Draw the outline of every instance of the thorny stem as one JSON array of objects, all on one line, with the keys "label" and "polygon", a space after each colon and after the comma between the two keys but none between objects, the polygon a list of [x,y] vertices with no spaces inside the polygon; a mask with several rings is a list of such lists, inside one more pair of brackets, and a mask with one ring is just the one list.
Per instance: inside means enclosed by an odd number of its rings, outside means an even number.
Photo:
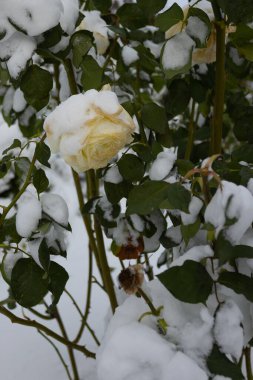
[{"label": "thorny stem", "polygon": [[[72,301],[78,312],[81,317],[81,319],[83,319],[83,315],[81,310],[74,298],[71,294],[70,292],[69,292],[65,289],[64,291]],[[86,326],[88,330],[93,338],[97,345],[100,345],[100,343],[94,331],[90,326],[86,320]]]},{"label": "thorny stem", "polygon": [[190,160],[192,152],[194,140],[195,128],[194,116],[195,112],[195,105],[196,105],[195,101],[192,101],[192,106],[190,116],[190,120],[188,130],[188,137],[186,149],[185,154],[185,160]]},{"label": "thorny stem", "polygon": [[87,323],[88,315],[89,315],[91,299],[92,279],[92,270],[93,272],[92,263],[92,252],[90,248],[89,253],[89,265],[88,282],[87,287],[86,304],[85,309],[84,316],[82,316],[82,322],[79,330],[75,339],[74,340],[75,343],[78,343],[81,337],[84,330],[85,326]]},{"label": "thorny stem", "polygon": [[12,323],[16,323],[21,325],[33,327],[42,331],[51,337],[65,345],[68,345],[73,348],[81,352],[88,357],[93,358],[95,358],[95,353],[94,353],[90,351],[84,346],[79,345],[67,340],[63,337],[40,323],[34,320],[29,320],[21,318],[17,316],[2,306],[0,306],[0,313],[10,319]]},{"label": "thorny stem", "polygon": [[[74,377],[74,380],[80,380],[80,378],[78,372],[77,366],[74,354],[73,348],[71,345],[67,344],[67,348],[70,360],[73,373]],[[62,334],[66,341],[70,341],[69,340],[64,324],[60,315],[57,308],[56,309],[54,314],[57,321]]]},{"label": "thorny stem", "polygon": [[47,335],[46,335],[39,330],[38,329],[38,333],[45,339],[50,343],[56,352],[58,356],[66,371],[68,379],[71,380],[72,380],[72,378],[69,371],[68,366],[65,362],[63,356],[61,354],[59,349],[58,348],[51,339],[48,338]]},{"label": "thorny stem", "polygon": [[144,254],[146,266],[146,269],[147,267],[146,271],[145,271],[148,277],[149,281],[153,280],[154,278],[153,269],[149,261],[149,258],[147,253]]},{"label": "thorny stem", "polygon": [[213,0],[212,5],[216,20],[215,24],[216,32],[216,68],[215,83],[214,102],[214,106],[212,122],[211,135],[211,154],[221,153],[222,147],[222,135],[223,115],[224,107],[225,85],[225,34],[226,28],[225,23],[221,16],[220,10],[215,0]]},{"label": "thorny stem", "polygon": [[[6,217],[9,212],[12,208],[17,202],[22,195],[23,194],[30,183],[34,168],[37,157],[36,148],[31,162],[31,163],[25,180],[21,188],[17,194],[15,195],[13,199],[8,206],[4,207],[3,211],[0,217],[0,229]],[[40,142],[43,142],[45,139],[46,138],[46,134],[44,134],[41,139]]]}]

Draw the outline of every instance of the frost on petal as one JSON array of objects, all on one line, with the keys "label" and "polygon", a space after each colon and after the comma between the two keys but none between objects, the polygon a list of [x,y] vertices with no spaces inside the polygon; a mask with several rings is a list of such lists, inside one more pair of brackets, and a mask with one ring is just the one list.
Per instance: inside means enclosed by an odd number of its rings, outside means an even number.
[{"label": "frost on petal", "polygon": [[41,198],[41,203],[43,212],[55,221],[60,224],[67,227],[68,223],[69,214],[67,205],[64,199],[60,196],[56,194],[44,194]]},{"label": "frost on petal", "polygon": [[18,205],[18,209],[16,217],[16,228],[19,235],[23,237],[30,237],[34,231],[35,232],[37,228],[42,215],[41,205],[38,199],[31,194],[27,193],[21,197]]},{"label": "frost on petal", "polygon": [[222,304],[217,313],[216,316],[214,331],[215,338],[219,346],[221,351],[226,354],[230,354],[238,361],[242,353],[244,338],[243,328],[242,328],[241,324],[243,320],[243,316],[239,308],[235,302],[231,299],[226,301],[226,303]]}]

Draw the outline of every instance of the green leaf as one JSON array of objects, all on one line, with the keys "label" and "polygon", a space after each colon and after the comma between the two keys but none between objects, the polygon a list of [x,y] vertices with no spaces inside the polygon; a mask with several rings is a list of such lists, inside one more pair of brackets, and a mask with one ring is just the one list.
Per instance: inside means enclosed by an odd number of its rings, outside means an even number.
[{"label": "green leaf", "polygon": [[143,13],[149,18],[152,18],[156,13],[162,9],[163,9],[167,2],[167,0],[137,0],[137,1],[138,6],[142,9]]},{"label": "green leaf", "polygon": [[144,27],[147,23],[147,19],[144,17],[143,10],[136,4],[130,4],[126,3],[128,4],[124,4],[118,9],[117,14],[120,20],[119,21],[121,25],[130,29],[136,29]]},{"label": "green leaf", "polygon": [[82,71],[81,82],[84,90],[86,91],[90,89],[99,89],[101,86],[103,74],[103,70],[98,64],[96,60],[90,56],[86,56],[83,60],[81,65]]},{"label": "green leaf", "polygon": [[55,262],[51,261],[49,271],[49,290],[53,295],[54,296],[53,301],[53,305],[57,304],[65,288],[67,282],[69,278],[69,276],[65,269],[61,266]]},{"label": "green leaf", "polygon": [[169,184],[165,182],[161,181],[147,181],[142,184],[134,187],[131,191],[128,198],[128,203],[127,214],[136,214],[145,215],[149,214],[156,209],[160,208],[160,204],[167,198],[168,192],[168,188]]},{"label": "green leaf", "polygon": [[87,31],[83,30],[75,32],[72,36],[70,40],[72,48],[73,54],[73,64],[77,67],[79,67],[81,63],[83,58],[88,52],[93,45],[93,38],[91,33]]},{"label": "green leaf", "polygon": [[179,209],[183,211],[188,212],[188,208],[190,201],[191,197],[190,192],[186,190],[183,186],[177,183],[172,184],[162,181],[147,181],[142,184],[134,187],[129,194],[128,203],[127,214],[135,214],[146,215],[159,208]]},{"label": "green leaf", "polygon": [[5,220],[3,225],[1,226],[0,231],[0,242],[2,243],[6,241],[7,237],[14,243],[19,243],[21,239],[16,230],[16,215],[13,216],[13,217],[6,219]]},{"label": "green leaf", "polygon": [[36,156],[36,159],[42,164],[47,167],[50,167],[50,165],[48,161],[50,157],[51,154],[50,149],[44,142],[39,142],[36,146],[35,152]]},{"label": "green leaf", "polygon": [[186,225],[184,225],[182,224],[180,228],[181,228],[181,232],[186,245],[188,245],[190,239],[192,239],[196,234],[199,231],[200,225],[201,224],[199,219],[197,219],[194,223]]},{"label": "green leaf", "polygon": [[112,4],[112,0],[92,0],[93,3],[96,9],[100,11],[105,14],[107,11],[108,13],[108,11]]},{"label": "green leaf", "polygon": [[222,265],[231,260],[233,260],[239,258],[248,258],[252,259],[253,257],[253,247],[245,245],[239,245],[233,246],[229,241],[225,239],[222,233],[220,233],[216,241],[215,248],[215,254],[219,259],[220,265]]},{"label": "green leaf", "polygon": [[150,162],[154,159],[151,149],[152,148],[148,145],[146,145],[142,143],[137,143],[133,145],[132,146],[132,150],[137,153],[138,156],[145,162]]},{"label": "green leaf", "polygon": [[118,184],[107,182],[104,183],[104,187],[107,198],[111,204],[116,204],[124,197],[126,197],[127,198],[129,193],[133,186],[132,185],[132,184],[126,181],[123,181]]},{"label": "green leaf", "polygon": [[39,260],[44,270],[47,272],[49,268],[50,260],[50,255],[48,246],[45,238],[43,238],[39,247],[39,252],[38,250],[39,256]]},{"label": "green leaf", "polygon": [[225,354],[221,353],[217,345],[214,345],[211,353],[207,359],[207,366],[210,372],[215,375],[219,375],[230,378],[233,380],[243,380],[245,379],[241,371],[240,366],[230,361]]},{"label": "green leaf", "polygon": [[194,17],[198,18],[201,22],[205,24],[206,28],[206,32],[205,37],[203,42],[197,37],[196,36],[196,31],[194,27],[194,33],[192,33],[192,29],[188,26],[186,27],[186,31],[189,36],[196,42],[196,47],[198,48],[202,48],[206,47],[207,44],[206,44],[211,32],[212,25],[208,16],[202,9],[194,7],[190,7],[189,9],[188,16],[188,23],[190,17]]},{"label": "green leaf", "polygon": [[212,291],[213,281],[212,279],[202,264],[191,260],[187,260],[182,266],[176,266],[169,269],[162,273],[157,276],[159,280],[173,295],[176,298],[183,302],[190,303],[205,303],[205,302]]},{"label": "green leaf", "polygon": [[188,208],[191,200],[191,194],[187,189],[186,191],[185,187],[178,183],[172,183],[174,184],[169,184],[168,188],[167,199],[166,199],[162,202],[160,206],[161,208],[170,209],[178,209],[187,213],[189,212]]},{"label": "green leaf", "polygon": [[15,148],[21,148],[21,141],[17,139],[14,139],[13,143],[1,153],[4,155],[10,150],[14,149]]},{"label": "green leaf", "polygon": [[60,24],[59,24],[54,27],[43,33],[43,36],[44,40],[39,44],[39,48],[47,49],[54,46],[55,45],[61,40],[63,33],[63,31]]},{"label": "green leaf", "polygon": [[49,185],[49,181],[45,173],[42,169],[37,169],[34,174],[33,177],[33,184],[35,187],[38,193],[39,194],[47,190],[47,189]]},{"label": "green leaf", "polygon": [[180,32],[171,38],[164,44],[161,55],[161,62],[167,79],[170,79],[174,77],[179,74],[183,74],[187,73],[190,69],[192,64],[192,52],[195,44],[193,40],[184,32]]},{"label": "green leaf", "polygon": [[20,89],[23,91],[26,101],[38,111],[47,105],[49,100],[50,92],[53,86],[53,82],[51,74],[47,70],[43,69],[36,65],[30,66],[22,77],[20,85]]},{"label": "green leaf", "polygon": [[190,87],[186,80],[182,79],[177,79],[172,81],[172,82],[168,88],[169,91],[167,96],[166,97],[166,110],[168,115],[170,119],[184,112],[189,103],[191,94],[190,93]]},{"label": "green leaf", "polygon": [[240,2],[236,1],[226,0],[217,0],[218,4],[220,7],[228,17],[228,21],[230,22],[237,23],[235,24],[242,22],[246,23],[252,21],[253,19],[253,4],[252,0],[240,0]]},{"label": "green leaf", "polygon": [[143,106],[141,113],[141,116],[142,120],[146,127],[157,132],[162,134],[165,133],[165,132],[168,127],[168,123],[165,108],[161,107],[154,103],[148,103]]},{"label": "green leaf", "polygon": [[31,164],[30,160],[26,157],[19,157],[21,158],[17,158],[14,165],[15,168],[15,172],[16,176],[22,179],[25,178],[29,169]]},{"label": "green leaf", "polygon": [[253,302],[253,279],[245,275],[239,273],[231,272],[227,272],[227,271],[221,273],[218,280],[219,283],[231,289],[237,293],[239,294],[243,294],[249,301]]},{"label": "green leaf", "polygon": [[41,302],[43,298],[46,294],[48,285],[48,280],[45,276],[45,272],[30,258],[20,259],[15,265],[12,271],[11,282],[11,288],[15,299],[21,306],[26,307],[31,307],[36,305]]},{"label": "green leaf", "polygon": [[143,177],[145,173],[145,168],[143,162],[136,156],[132,154],[126,154],[122,156],[122,157],[117,163],[119,170],[120,173],[125,180],[133,182],[138,181],[140,181]]},{"label": "green leaf", "polygon": [[155,19],[155,26],[159,27],[162,31],[166,31],[174,25],[183,20],[184,18],[184,14],[182,8],[176,3],[174,3],[169,9],[162,13],[157,15]]}]

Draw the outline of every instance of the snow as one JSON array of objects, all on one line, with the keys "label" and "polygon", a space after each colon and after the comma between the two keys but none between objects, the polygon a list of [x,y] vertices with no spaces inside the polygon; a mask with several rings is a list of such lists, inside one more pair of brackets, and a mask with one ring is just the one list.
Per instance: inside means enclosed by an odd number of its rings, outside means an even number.
[{"label": "snow", "polygon": [[36,231],[39,221],[42,216],[42,212],[41,205],[38,199],[30,193],[26,192],[20,199],[18,205],[18,209],[16,217],[16,228],[19,235],[23,237],[30,237],[32,233]]},{"label": "snow", "polygon": [[110,167],[106,172],[105,176],[103,177],[105,182],[109,182],[114,184],[118,184],[123,181],[123,179],[120,173],[117,165]]},{"label": "snow", "polygon": [[243,316],[239,308],[231,298],[221,305],[216,315],[214,331],[214,335],[218,345],[219,345],[221,352],[232,355],[232,357],[239,361],[242,352],[244,341],[244,336],[243,329],[241,325],[243,320]]},{"label": "snow", "polygon": [[34,39],[19,32],[15,32],[9,39],[4,41],[0,43],[0,60],[7,60],[7,67],[11,77],[17,78],[18,76],[25,67],[27,62],[32,56],[33,53],[36,48],[36,43]]},{"label": "snow", "polygon": [[63,30],[70,35],[71,34],[72,34],[75,28],[75,26],[79,13],[79,4],[78,0],[61,0],[61,1],[63,5],[63,11],[61,14],[60,19],[60,23]]},{"label": "snow", "polygon": [[93,33],[93,37],[94,37],[97,48],[98,55],[99,54],[104,54],[108,47],[109,46],[108,31],[106,23],[100,16],[101,14],[99,11],[95,10],[93,11],[87,11],[83,12],[83,13],[85,17],[77,29],[78,30],[87,30]]},{"label": "snow", "polygon": [[56,194],[50,194],[44,194],[41,198],[41,204],[43,212],[51,218],[56,222],[64,226],[68,226],[68,220],[69,216],[68,207],[64,199],[60,196]]},{"label": "snow", "polygon": [[[13,268],[19,259],[23,258],[23,253],[19,252],[15,252],[15,253],[10,253],[6,254],[4,258],[2,263],[3,267],[2,269],[8,280],[10,280],[12,271]],[[14,250],[12,251],[14,252]]]},{"label": "snow", "polygon": [[24,96],[23,92],[22,92],[19,87],[15,92],[14,94],[13,101],[13,110],[16,112],[21,112],[25,109],[26,105],[27,104],[25,99]]},{"label": "snow", "polygon": [[151,180],[162,180],[166,178],[172,169],[177,158],[177,154],[175,148],[169,148],[171,149],[167,149],[163,152],[160,152],[155,160],[152,164],[150,169],[149,176]]},{"label": "snow", "polygon": [[240,66],[245,62],[244,58],[240,56],[238,50],[236,48],[232,47],[230,47],[229,51],[229,55],[235,65]]},{"label": "snow", "polygon": [[188,21],[187,26],[185,30],[186,32],[190,37],[199,39],[201,44],[203,45],[205,42],[207,38],[208,34],[208,28],[206,24],[196,16],[192,16],[188,18]]},{"label": "snow", "polygon": [[114,92],[106,90],[105,90],[98,92],[98,93],[95,100],[95,105],[98,107],[104,112],[110,115],[116,114],[119,110],[119,102],[117,96]]},{"label": "snow", "polygon": [[208,245],[205,245],[201,246],[197,246],[190,249],[181,256],[173,261],[170,265],[170,267],[181,266],[183,265],[185,261],[190,260],[191,260],[199,262],[203,259],[207,258],[208,257],[213,257],[214,253],[210,246]]},{"label": "snow", "polygon": [[194,41],[188,36],[186,32],[181,32],[176,35],[167,41],[165,44],[162,57],[162,64],[165,70],[173,70],[177,69],[182,68],[188,64],[191,60],[191,56],[192,50],[195,45]]},{"label": "snow", "polygon": [[159,58],[161,53],[161,48],[162,50],[163,43],[159,43],[159,44],[152,42],[154,41],[149,40],[145,40],[144,42],[144,46],[149,49],[154,56],[155,58]]},{"label": "snow", "polygon": [[127,45],[126,45],[122,48],[121,52],[124,64],[127,66],[128,66],[135,62],[139,59],[139,56],[137,51],[131,47]]},{"label": "snow", "polygon": [[[250,227],[253,220],[253,197],[249,190],[243,186],[234,184],[234,183],[226,181],[221,181],[222,189],[219,187],[205,211],[205,221],[211,223],[216,229],[216,234],[218,234],[221,229],[225,229],[225,234],[234,245],[238,242],[249,227]],[[226,218],[232,219],[236,219],[235,223],[227,227],[226,226]]]},{"label": "snow", "polygon": [[231,380],[231,378],[226,377],[218,375],[217,374],[214,378],[213,376],[213,380]]},{"label": "snow", "polygon": [[163,232],[166,228],[166,223],[162,215],[159,211],[154,211],[151,215],[146,217],[146,220],[150,222],[156,227],[156,232],[150,237],[143,236],[144,244],[144,251],[147,252],[154,252],[159,248],[160,244],[160,240],[159,240]]},{"label": "snow", "polygon": [[177,158],[177,150],[174,148],[169,148],[164,151],[159,153],[156,158],[156,159],[152,164],[151,166],[149,175],[150,179],[155,180],[161,180],[168,176],[168,175],[172,169]]},{"label": "snow", "polygon": [[200,211],[203,206],[203,202],[200,198],[193,196],[189,205],[189,213],[187,213],[181,212],[181,215],[182,223],[185,225],[193,224],[195,222]]}]

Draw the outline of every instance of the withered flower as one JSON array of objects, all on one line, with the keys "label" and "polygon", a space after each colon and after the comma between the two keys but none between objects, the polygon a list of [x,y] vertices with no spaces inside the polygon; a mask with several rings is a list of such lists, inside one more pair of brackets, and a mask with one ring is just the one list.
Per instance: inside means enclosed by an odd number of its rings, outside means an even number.
[{"label": "withered flower", "polygon": [[141,286],[144,280],[144,274],[143,269],[141,264],[137,264],[137,265],[130,266],[127,268],[122,270],[119,275],[118,278],[119,283],[121,288],[123,288],[126,293],[129,294],[135,294]]}]

